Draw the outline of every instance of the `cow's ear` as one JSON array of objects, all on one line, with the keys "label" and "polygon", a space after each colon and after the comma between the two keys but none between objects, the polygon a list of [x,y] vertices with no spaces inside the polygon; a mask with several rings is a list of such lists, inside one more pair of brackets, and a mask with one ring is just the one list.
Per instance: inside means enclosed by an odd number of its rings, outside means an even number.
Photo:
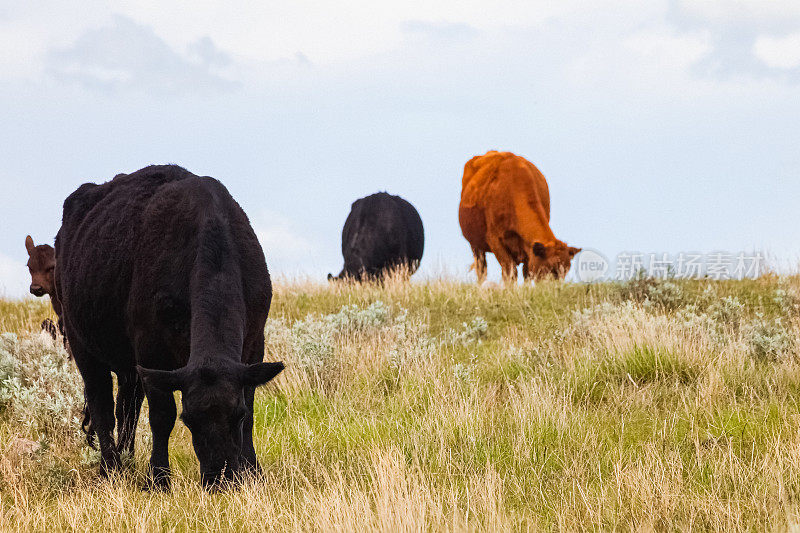
[{"label": "cow's ear", "polygon": [[573,247],[569,247],[568,250],[570,257],[573,257],[582,251],[582,249],[580,248]]},{"label": "cow's ear", "polygon": [[267,383],[279,374],[285,367],[284,362],[263,362],[245,366],[243,369],[242,379],[245,385],[256,387]]},{"label": "cow's ear", "polygon": [[535,242],[533,245],[533,254],[541,258],[545,258],[546,254],[546,250],[544,244],[540,242]]},{"label": "cow's ear", "polygon": [[141,378],[146,390],[157,390],[163,392],[170,393],[176,390],[182,390],[183,386],[183,373],[179,370],[169,371],[150,369],[145,368],[137,365],[136,368],[138,373]]},{"label": "cow's ear", "polygon": [[26,248],[29,255],[29,256],[32,255],[35,250],[35,245],[33,240],[31,236],[29,234],[26,238],[25,243]]}]

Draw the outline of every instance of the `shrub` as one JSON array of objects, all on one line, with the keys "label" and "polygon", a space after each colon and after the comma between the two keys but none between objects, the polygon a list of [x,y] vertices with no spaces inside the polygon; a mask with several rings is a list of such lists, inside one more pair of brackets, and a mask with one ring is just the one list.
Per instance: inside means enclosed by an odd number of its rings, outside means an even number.
[{"label": "shrub", "polygon": [[748,333],[750,353],[755,360],[777,362],[788,360],[796,355],[795,334],[785,327],[782,318],[778,317],[770,320],[760,316],[750,325]]},{"label": "shrub", "polygon": [[296,322],[291,329],[291,342],[296,363],[301,367],[319,372],[322,368],[331,364],[334,352],[333,345],[334,329],[329,321],[312,317]]},{"label": "shrub", "polygon": [[453,375],[457,383],[464,385],[469,384],[473,379],[472,365],[463,363],[457,363],[452,366]]},{"label": "shrub", "polygon": [[791,288],[779,288],[774,292],[773,300],[779,307],[782,313],[786,315],[795,315],[800,314],[800,297]]},{"label": "shrub", "polygon": [[[355,335],[360,336],[374,334],[385,329],[392,324],[390,307],[381,301],[377,301],[364,308],[352,304],[342,306],[338,312],[325,315],[310,315],[288,327],[282,320],[268,319],[265,328],[265,338],[270,350],[285,350],[291,359],[291,363],[310,374],[319,387],[330,383],[339,370],[339,362],[335,355],[335,347],[342,337]],[[404,312],[398,316],[404,321],[405,316]]]},{"label": "shrub", "polygon": [[642,303],[647,297],[649,287],[657,281],[653,278],[649,277],[644,269],[639,269],[632,278],[619,284],[622,296],[624,300],[630,300]]},{"label": "shrub", "polygon": [[325,320],[330,323],[331,327],[340,332],[361,332],[380,327],[386,324],[389,318],[389,307],[381,301],[376,301],[363,310],[354,304],[343,306],[339,312],[326,316]]},{"label": "shrub", "polygon": [[648,287],[646,297],[643,303],[646,308],[655,308],[668,311],[672,311],[686,305],[684,290],[674,282],[666,280],[655,280],[656,282]]},{"label": "shrub", "polygon": [[728,296],[716,301],[710,305],[707,312],[710,318],[720,324],[729,326],[737,332],[744,317],[745,306],[736,297]]},{"label": "shrub", "polygon": [[598,322],[603,322],[610,318],[628,317],[632,317],[643,313],[641,306],[636,305],[631,301],[626,301],[620,304],[616,304],[606,301],[596,304],[596,305],[578,310],[572,311],[572,325],[563,331],[559,332],[559,336],[564,339],[568,339],[574,335],[581,337],[592,338],[595,332],[595,329]]},{"label": "shrub", "polygon": [[396,318],[394,322],[394,345],[388,353],[389,363],[392,368],[399,371],[429,359],[435,351],[435,341],[429,336],[427,324],[409,319],[407,312],[403,310]]},{"label": "shrub", "polygon": [[453,329],[448,330],[442,343],[461,344],[470,344],[474,342],[478,342],[485,337],[488,331],[488,323],[483,317],[479,316],[473,319],[468,323],[466,322],[462,323],[462,330],[460,331]]},{"label": "shrub", "polygon": [[21,338],[12,333],[5,333],[0,336],[0,407],[18,424],[29,429],[31,434],[41,434],[42,438],[48,438],[57,434],[70,433],[78,437],[78,415],[83,405],[83,392],[82,381],[75,366],[68,360],[68,355],[61,342],[55,341],[42,332]]},{"label": "shrub", "polygon": [[620,284],[623,299],[641,303],[648,309],[655,310],[672,311],[684,306],[688,303],[686,294],[679,284],[669,278],[659,278],[649,277],[644,270],[640,269],[633,278]]}]

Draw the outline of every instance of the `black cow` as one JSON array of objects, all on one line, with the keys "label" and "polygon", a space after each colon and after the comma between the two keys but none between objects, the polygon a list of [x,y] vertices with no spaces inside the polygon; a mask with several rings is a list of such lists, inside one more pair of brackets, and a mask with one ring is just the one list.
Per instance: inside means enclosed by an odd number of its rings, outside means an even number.
[{"label": "black cow", "polygon": [[[283,363],[263,363],[265,323],[271,302],[271,284],[264,254],[245,214],[221,183],[211,177],[199,177],[176,165],[148,167],[99,185],[90,183],[82,185],[64,201],[62,226],[56,238],[56,289],[63,306],[65,330],[73,356],[83,378],[87,403],[101,453],[101,474],[119,466],[121,451],[132,451],[135,431],[144,392],[148,397],[153,445],[151,463],[152,480],[156,488],[169,487],[168,440],[176,419],[175,389],[182,392],[183,420],[191,432],[193,446],[200,463],[203,484],[209,488],[245,470],[260,470],[252,442],[254,390],[281,372]],[[111,372],[117,374],[119,386],[116,405],[117,444],[113,437],[115,419]]]},{"label": "black cow", "polygon": [[424,233],[422,221],[416,209],[408,202],[401,197],[380,192],[355,201],[342,229],[342,252],[344,259],[344,267],[338,276],[328,275],[328,279],[367,278],[376,278],[390,270],[399,266],[407,267],[411,275],[418,267],[423,254],[424,242]]}]

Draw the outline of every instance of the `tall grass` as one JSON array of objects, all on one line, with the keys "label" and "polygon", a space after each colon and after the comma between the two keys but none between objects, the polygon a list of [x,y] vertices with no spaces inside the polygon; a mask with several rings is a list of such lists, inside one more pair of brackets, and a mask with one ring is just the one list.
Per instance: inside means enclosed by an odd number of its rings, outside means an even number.
[{"label": "tall grass", "polygon": [[[72,417],[81,407],[72,363],[59,366],[52,361],[63,350],[36,331],[47,306],[26,302],[0,302],[1,329],[15,335],[0,358],[0,530],[236,530],[253,531],[470,530],[791,529],[800,519],[800,349],[800,277],[769,277],[739,282],[683,281],[585,285],[551,283],[504,288],[484,288],[443,279],[417,283],[392,278],[372,285],[276,280],[273,307],[267,326],[267,359],[287,361],[287,371],[257,395],[255,441],[265,476],[221,495],[204,493],[186,429],[178,424],[171,440],[171,458],[176,477],[171,494],[143,492],[150,433],[142,422],[132,467],[108,482],[97,478],[97,457],[84,446]],[[41,408],[56,391],[64,392],[59,409]],[[25,385],[27,392],[9,386],[10,379]]]}]

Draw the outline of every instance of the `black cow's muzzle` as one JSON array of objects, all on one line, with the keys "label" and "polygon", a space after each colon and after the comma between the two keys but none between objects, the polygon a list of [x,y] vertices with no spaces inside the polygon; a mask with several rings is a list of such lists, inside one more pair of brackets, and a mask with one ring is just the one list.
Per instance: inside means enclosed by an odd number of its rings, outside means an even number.
[{"label": "black cow's muzzle", "polygon": [[209,491],[216,492],[228,489],[239,480],[238,472],[228,467],[221,468],[223,469],[215,470],[201,471],[201,481],[204,488]]}]

